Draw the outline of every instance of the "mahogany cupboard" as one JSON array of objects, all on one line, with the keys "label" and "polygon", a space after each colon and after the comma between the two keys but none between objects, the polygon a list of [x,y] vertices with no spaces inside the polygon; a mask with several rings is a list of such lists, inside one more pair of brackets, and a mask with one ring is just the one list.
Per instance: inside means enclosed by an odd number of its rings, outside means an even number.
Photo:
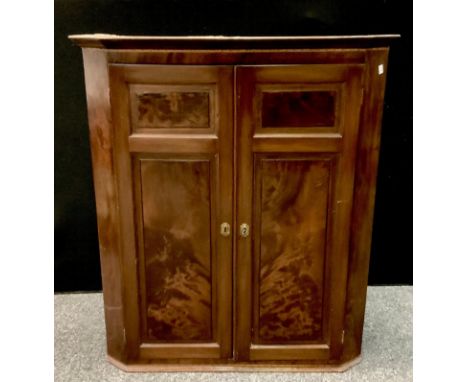
[{"label": "mahogany cupboard", "polygon": [[109,361],[126,370],[158,370],[317,369],[342,370],[360,360],[381,120],[389,40],[395,36],[302,37],[140,37],[105,35],[76,35],[71,37],[83,50],[100,247]]}]

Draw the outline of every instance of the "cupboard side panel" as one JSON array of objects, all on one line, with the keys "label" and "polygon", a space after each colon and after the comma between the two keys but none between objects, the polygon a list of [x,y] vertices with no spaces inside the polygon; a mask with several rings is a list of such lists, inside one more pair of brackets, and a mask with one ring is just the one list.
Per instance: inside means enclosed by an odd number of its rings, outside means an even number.
[{"label": "cupboard side panel", "polygon": [[[348,274],[344,345],[342,360],[349,360],[357,357],[361,353],[361,349],[369,266],[376,183],[380,144],[380,136],[388,55],[388,48],[368,49],[367,54],[366,78],[357,152],[355,184],[351,229],[350,252]],[[378,67],[382,63],[385,73],[379,74]]]},{"label": "cupboard side panel", "polygon": [[114,134],[111,116],[111,110],[109,94],[109,80],[106,53],[99,49],[88,48],[83,50],[84,70],[87,101],[89,130],[93,169],[93,177],[96,207],[102,281],[107,344],[107,351],[110,356],[120,361],[125,362],[127,358],[122,283],[122,274],[118,196],[116,181],[116,172],[114,160],[114,149],[113,144]]}]

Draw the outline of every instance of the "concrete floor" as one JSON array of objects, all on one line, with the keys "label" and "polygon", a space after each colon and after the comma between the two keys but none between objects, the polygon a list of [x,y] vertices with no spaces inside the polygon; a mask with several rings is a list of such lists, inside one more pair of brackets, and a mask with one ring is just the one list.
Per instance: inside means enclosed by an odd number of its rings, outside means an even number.
[{"label": "concrete floor", "polygon": [[55,296],[55,381],[79,382],[92,381],[106,382],[127,381],[169,381],[173,382],[186,381],[228,381],[233,382],[256,381],[270,381],[274,382],[293,381],[332,382],[332,381],[387,382],[412,381],[412,287],[368,287],[368,294],[363,344],[362,363],[343,373],[156,373],[125,373],[108,363],[105,357],[105,336],[101,293],[82,294],[60,294]]}]

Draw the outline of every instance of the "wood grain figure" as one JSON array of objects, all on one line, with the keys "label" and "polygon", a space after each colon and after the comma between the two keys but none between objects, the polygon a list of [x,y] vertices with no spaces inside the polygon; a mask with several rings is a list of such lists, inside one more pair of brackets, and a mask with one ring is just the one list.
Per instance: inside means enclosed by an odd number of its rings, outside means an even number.
[{"label": "wood grain figure", "polygon": [[167,92],[163,93],[146,93],[136,95],[136,110],[134,111],[137,115],[136,119],[138,127],[145,128],[208,128],[210,115],[209,106],[209,93],[199,92]]},{"label": "wood grain figure", "polygon": [[162,341],[179,340],[211,340],[211,266],[209,162],[176,162],[152,160],[142,160],[141,167],[142,210],[144,225],[144,247],[148,338]]},{"label": "wood grain figure", "polygon": [[360,361],[380,133],[389,43],[396,35],[348,36],[245,37],[207,36],[122,36],[100,34],[70,36],[83,50],[99,236],[106,326],[108,360],[125,371],[229,371],[252,370],[287,371],[342,371]]},{"label": "wood grain figure", "polygon": [[322,309],[323,277],[330,165],[326,162],[290,160],[261,161],[261,181],[260,185],[261,189],[260,284],[259,338],[262,342],[314,340],[322,337]]},{"label": "wood grain figure", "polygon": [[335,94],[331,91],[291,91],[287,92],[263,92],[262,97],[262,127],[304,127],[327,126],[333,126],[335,121]]}]

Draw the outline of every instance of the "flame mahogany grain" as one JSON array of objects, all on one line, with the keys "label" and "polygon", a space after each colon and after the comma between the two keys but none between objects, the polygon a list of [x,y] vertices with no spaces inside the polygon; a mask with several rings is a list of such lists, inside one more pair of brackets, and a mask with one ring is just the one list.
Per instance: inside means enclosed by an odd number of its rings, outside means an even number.
[{"label": "flame mahogany grain", "polygon": [[202,92],[174,91],[177,89],[172,89],[172,91],[158,92],[147,92],[135,95],[136,99],[135,109],[131,112],[135,114],[135,124],[141,128],[167,128],[171,129],[184,128],[209,128],[210,118],[209,102],[210,94],[206,92]]},{"label": "flame mahogany grain", "polygon": [[330,165],[324,161],[290,160],[263,160],[256,170],[260,172],[260,203],[259,207],[261,229],[260,238],[259,314],[258,335],[260,341],[264,343],[283,343],[289,341],[313,341],[322,338],[322,311],[323,277],[328,199],[330,176]]},{"label": "flame mahogany grain", "polygon": [[333,126],[335,121],[335,96],[333,91],[285,91],[283,92],[263,92],[262,97],[262,127],[308,127]]},{"label": "flame mahogany grain", "polygon": [[[389,41],[397,36],[203,37],[76,35],[69,38],[82,46],[84,63],[104,297],[108,357],[112,363],[128,371],[203,370],[343,370],[360,360],[374,200]],[[244,223],[250,225],[250,236],[241,236],[238,227]],[[219,229],[222,222],[230,224],[230,235],[222,236]],[[379,75],[378,66],[383,65],[384,73]]]},{"label": "flame mahogany grain", "polygon": [[161,341],[182,340],[188,341],[201,340],[208,341],[212,339],[211,326],[211,257],[210,234],[210,167],[208,161],[178,162],[151,160],[143,160],[140,165],[141,177],[143,227],[146,291],[146,314],[148,338]]}]

